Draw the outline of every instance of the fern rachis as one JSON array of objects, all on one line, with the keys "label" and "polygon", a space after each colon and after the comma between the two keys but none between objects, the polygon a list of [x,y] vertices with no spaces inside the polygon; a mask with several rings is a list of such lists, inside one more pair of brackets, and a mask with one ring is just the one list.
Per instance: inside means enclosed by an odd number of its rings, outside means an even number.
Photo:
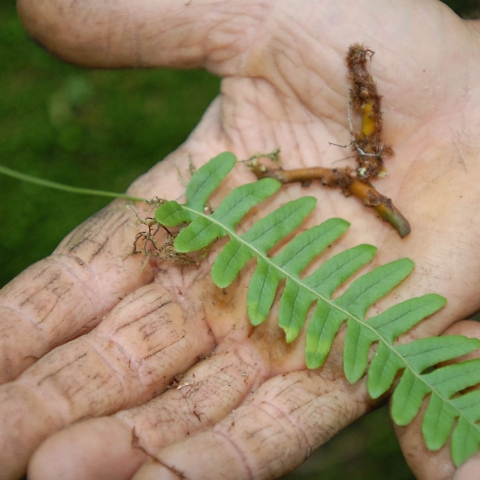
[{"label": "fern rachis", "polygon": [[[307,277],[301,277],[301,273],[312,260],[348,229],[348,223],[340,219],[331,219],[298,235],[275,256],[269,256],[268,251],[287,235],[295,231],[315,207],[316,201],[313,197],[302,197],[285,204],[257,222],[244,234],[237,233],[236,226],[251,208],[272,195],[279,189],[280,183],[270,178],[238,187],[228,194],[212,214],[204,212],[209,197],[237,162],[233,154],[225,153],[214,158],[195,173],[186,189],[186,203],[166,202],[156,210],[156,221],[165,226],[188,225],[179,232],[174,244],[176,251],[184,253],[201,250],[218,238],[228,236],[229,240],[214,262],[211,273],[214,283],[219,287],[229,286],[250,259],[256,258],[257,266],[250,282],[247,299],[248,315],[253,325],[260,325],[269,313],[280,282],[286,281],[280,300],[279,325],[285,330],[287,343],[296,339],[307,318],[307,313],[313,305],[314,309],[308,321],[305,352],[307,367],[316,369],[325,361],[340,326],[346,322],[347,327],[344,348],[344,371],[349,382],[356,382],[367,372],[367,386],[371,397],[377,398],[391,388],[397,375],[400,379],[392,397],[392,417],[400,425],[408,424],[418,413],[423,401],[428,397],[428,405],[423,420],[423,434],[428,447],[433,450],[443,447],[453,430],[451,446],[453,460],[458,465],[480,448],[480,395],[477,390],[461,394],[464,389],[480,384],[480,360],[474,360],[430,370],[438,364],[471,352],[480,348],[480,341],[459,336],[419,339],[407,344],[397,345],[396,339],[415,325],[444,306],[446,300],[435,293],[411,299],[396,305],[372,318],[363,318],[371,305],[387,294],[409,275],[414,263],[404,258],[379,267],[356,279],[340,297],[331,300],[333,293],[356,272],[373,258],[376,248],[369,245],[360,245],[333,256]],[[368,368],[368,354],[375,343],[377,350]]]}]

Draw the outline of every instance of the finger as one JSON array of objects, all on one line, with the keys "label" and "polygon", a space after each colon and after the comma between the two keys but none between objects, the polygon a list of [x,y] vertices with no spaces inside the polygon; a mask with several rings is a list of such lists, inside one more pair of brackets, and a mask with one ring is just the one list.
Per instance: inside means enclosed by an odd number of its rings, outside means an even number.
[{"label": "finger", "polygon": [[239,63],[244,52],[252,41],[252,35],[263,22],[270,7],[266,5],[259,8],[249,2],[207,0],[178,2],[174,0],[138,2],[123,0],[92,2],[77,2],[73,0],[18,0],[17,5],[22,21],[32,36],[52,52],[69,61],[95,67],[154,66],[199,67],[208,59],[213,63]]},{"label": "finger", "polygon": [[86,416],[101,416],[142,403],[163,391],[177,373],[184,371],[195,362],[199,355],[209,353],[215,344],[201,309],[191,310],[187,300],[180,307],[174,294],[154,283],[140,289],[129,296],[114,309],[100,326],[89,334],[56,349],[41,359],[14,382],[0,387],[0,462],[3,478],[12,478],[24,472],[28,459],[41,442],[49,435]]},{"label": "finger", "polygon": [[139,286],[152,280],[152,272],[148,269],[141,270],[142,260],[139,256],[130,256],[136,231],[135,218],[125,207],[125,201],[116,201],[88,220],[69,235],[50,257],[33,265],[0,291],[0,383],[11,380],[51,349],[60,344],[92,329],[111,308],[124,296]]},{"label": "finger", "polygon": [[[397,435],[406,460],[418,480],[451,480],[455,473],[455,468],[452,462],[449,442],[440,450],[432,452],[426,446],[422,431],[423,413],[424,415],[428,403],[424,401],[422,408],[413,421],[408,425],[404,427],[394,426]],[[480,323],[473,321],[462,321],[455,324],[445,331],[444,334],[464,335],[470,338],[476,338],[480,339]],[[456,360],[452,363],[480,357],[480,351],[477,350]],[[466,476],[457,480],[463,480],[477,478],[476,476]],[[467,475],[470,471],[470,467],[465,467],[463,471],[463,475]],[[471,468],[475,469],[478,467],[474,466]]]},{"label": "finger", "polygon": [[115,417],[105,417],[78,423],[54,435],[45,441],[35,453],[29,463],[27,476],[29,480],[56,479],[95,480],[129,480],[149,457],[141,448],[134,446],[135,433]]},{"label": "finger", "polygon": [[470,459],[464,464],[459,467],[452,480],[470,480],[480,478],[480,456],[476,455]]},{"label": "finger", "polygon": [[299,466],[313,450],[333,436],[341,429],[366,412],[372,406],[366,400],[366,390],[363,384],[351,385],[344,379],[340,378],[325,370],[297,372],[275,377],[262,385],[245,404],[237,409],[211,429],[163,449],[153,454],[156,462],[149,463],[140,469],[134,479],[171,478],[159,476],[168,471],[172,478],[202,479],[221,478],[238,479],[253,478],[257,479],[277,478]]},{"label": "finger", "polygon": [[[422,69],[435,72],[435,63],[456,61],[458,51],[455,42],[438,43],[438,50],[432,55],[431,42],[423,42],[424,38],[437,38],[439,30],[460,32],[460,19],[439,2],[427,1],[420,2],[398,1],[388,7],[381,1],[366,1],[320,2],[313,7],[298,9],[296,2],[254,2],[247,0],[186,0],[182,2],[172,0],[136,2],[128,0],[78,2],[74,0],[17,0],[17,6],[21,19],[32,36],[52,52],[68,61],[94,67],[141,67],[164,66],[188,68],[205,67],[220,75],[244,75],[268,78],[291,97],[302,95],[310,102],[312,91],[325,88],[319,80],[328,76],[328,89],[338,84],[338,56],[342,57],[348,45],[361,39],[375,48],[388,42],[392,45],[390,52],[397,66],[399,57],[404,63],[412,56],[410,68],[404,68],[406,81],[411,85],[411,67],[421,75]],[[399,15],[409,26],[409,36],[399,35]],[[385,83],[395,85],[398,76],[403,74],[396,68]],[[304,66],[315,75],[298,75],[299,66]],[[371,28],[372,19],[384,26],[382,32]],[[337,92],[329,92],[330,101],[336,102]],[[425,106],[423,101],[420,106],[414,108],[417,114]],[[421,48],[422,63],[416,59]]]},{"label": "finger", "polygon": [[148,452],[155,452],[196,432],[210,428],[237,407],[244,399],[262,380],[263,374],[260,360],[253,350],[238,345],[228,352],[211,357],[193,367],[167,391],[144,405],[120,412],[111,417],[91,420],[74,425],[49,438],[35,453],[29,465],[28,479],[39,480],[58,478],[74,478],[78,480],[129,480],[133,474],[148,457]]}]

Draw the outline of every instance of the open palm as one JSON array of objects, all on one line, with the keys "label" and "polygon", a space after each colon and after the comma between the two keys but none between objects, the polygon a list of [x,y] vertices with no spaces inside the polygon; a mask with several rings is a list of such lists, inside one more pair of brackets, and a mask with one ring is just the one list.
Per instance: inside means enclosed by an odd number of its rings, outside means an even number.
[{"label": "open palm", "polygon": [[[417,269],[391,296],[372,307],[379,311],[404,298],[434,291],[448,297],[448,307],[410,332],[411,338],[440,334],[447,330],[479,336],[472,323],[458,322],[480,307],[479,247],[478,164],[480,101],[477,23],[460,21],[447,7],[435,0],[386,2],[381,0],[303,1],[153,1],[138,5],[128,0],[81,5],[71,0],[18,0],[21,16],[34,37],[59,56],[90,66],[159,66],[204,67],[222,76],[222,91],[185,144],[133,184],[129,192],[138,196],[176,199],[182,195],[190,161],[197,166],[226,149],[243,158],[280,147],[284,168],[332,164],[349,153],[328,144],[350,142],[347,114],[348,81],[343,57],[351,43],[362,42],[376,53],[369,67],[383,97],[384,141],[394,146],[396,156],[386,162],[390,175],[376,182],[377,189],[392,198],[413,226],[411,235],[403,239],[356,200],[314,184],[306,189],[291,184],[247,219],[244,228],[281,203],[307,193],[318,198],[318,206],[305,227],[338,215],[352,223],[351,230],[332,247],[332,253],[364,242],[380,248],[375,261],[381,264],[405,255],[416,261]],[[317,371],[305,371],[302,338],[287,347],[273,313],[264,325],[254,330],[246,318],[245,297],[250,271],[246,270],[233,285],[222,291],[213,285],[208,273],[216,246],[198,268],[159,261],[142,270],[143,257],[128,256],[137,230],[135,218],[122,201],[116,201],[67,236],[52,256],[29,268],[0,293],[1,333],[0,388],[0,478],[11,479],[21,476],[29,463],[29,478],[118,479],[189,478],[276,478],[298,466],[311,451],[374,406],[363,381],[351,386],[343,377],[341,341],[335,343],[326,365]],[[417,424],[399,431],[406,458],[420,479],[452,478],[454,470],[446,450],[433,454],[425,451]],[[230,188],[255,179],[245,165],[238,165],[212,200],[214,206]],[[140,214],[149,215],[148,209],[138,205]],[[97,417],[68,426],[87,417]]]}]

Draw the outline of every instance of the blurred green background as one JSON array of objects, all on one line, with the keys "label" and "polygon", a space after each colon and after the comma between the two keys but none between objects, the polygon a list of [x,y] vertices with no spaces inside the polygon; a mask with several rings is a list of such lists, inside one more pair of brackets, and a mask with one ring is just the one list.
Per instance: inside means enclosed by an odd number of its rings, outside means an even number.
[{"label": "blurred green background", "polygon": [[[146,70],[142,71],[128,70],[113,71],[89,70],[65,64],[51,56],[27,37],[17,17],[14,2],[4,0],[0,5],[0,163],[24,172],[71,185],[122,192],[133,180],[182,143],[199,120],[205,109],[218,92],[220,80],[202,71]],[[0,287],[29,265],[49,254],[63,237],[77,225],[109,202],[105,199],[72,195],[45,189],[0,176]],[[387,408],[383,408],[358,421],[312,455],[308,461],[295,472],[284,478],[290,480],[332,480],[350,478],[357,480],[405,480],[414,478],[403,459],[389,423]],[[480,9],[479,0],[450,0],[445,2],[463,16],[472,16]]]}]

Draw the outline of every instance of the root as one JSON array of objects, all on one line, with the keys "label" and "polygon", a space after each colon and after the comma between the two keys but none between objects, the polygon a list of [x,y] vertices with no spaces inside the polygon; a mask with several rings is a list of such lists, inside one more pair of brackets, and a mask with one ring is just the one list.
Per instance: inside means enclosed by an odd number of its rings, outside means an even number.
[{"label": "root", "polygon": [[[139,231],[136,236],[133,243],[133,250],[130,255],[140,254],[144,255],[145,259],[142,265],[142,270],[147,266],[151,258],[155,258],[162,261],[166,260],[185,265],[198,265],[197,261],[183,253],[177,252],[174,246],[175,239],[178,233],[172,232],[164,226],[159,223],[155,218],[149,217],[142,219],[134,209],[130,207],[136,218],[137,222],[137,227],[145,226],[147,231]],[[157,239],[157,235],[163,229],[166,238],[161,242]],[[158,199],[154,199],[150,202],[157,207],[164,202]]]}]

